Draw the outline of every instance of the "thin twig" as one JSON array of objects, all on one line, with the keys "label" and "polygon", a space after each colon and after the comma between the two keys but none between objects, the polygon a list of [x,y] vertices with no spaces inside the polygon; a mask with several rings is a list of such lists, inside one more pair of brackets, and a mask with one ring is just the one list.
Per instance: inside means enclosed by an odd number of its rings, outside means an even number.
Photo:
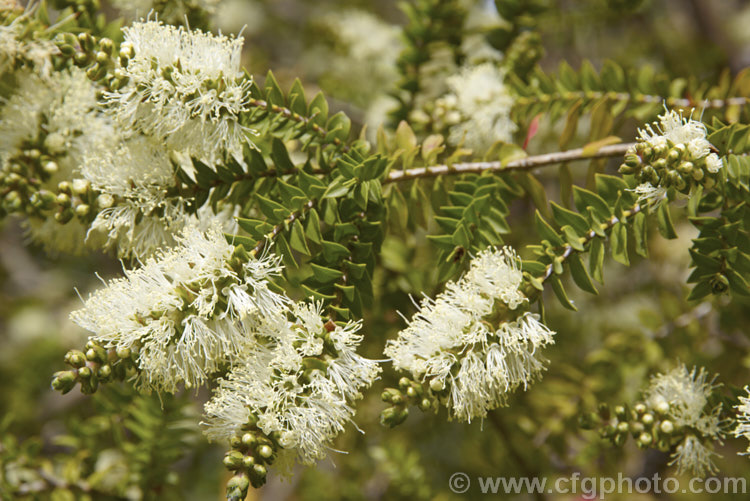
[{"label": "thin twig", "polygon": [[417,178],[434,177],[451,174],[480,173],[486,171],[498,171],[527,170],[542,166],[572,161],[621,156],[636,143],[626,143],[604,146],[593,152],[588,152],[583,148],[526,157],[508,162],[497,161],[485,162],[457,163],[450,165],[438,165],[390,172],[384,183],[398,182]]}]

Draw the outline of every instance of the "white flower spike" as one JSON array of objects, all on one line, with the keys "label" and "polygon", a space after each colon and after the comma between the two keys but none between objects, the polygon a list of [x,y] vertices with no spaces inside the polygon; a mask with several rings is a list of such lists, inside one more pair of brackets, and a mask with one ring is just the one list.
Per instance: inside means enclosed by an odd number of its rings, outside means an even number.
[{"label": "white flower spike", "polygon": [[504,404],[508,393],[537,379],[543,370],[545,360],[541,355],[541,348],[553,342],[553,332],[540,322],[537,315],[516,310],[528,300],[521,291],[522,276],[517,256],[512,249],[506,247],[499,250],[490,249],[483,251],[473,259],[469,271],[457,282],[449,282],[444,292],[435,299],[425,298],[406,329],[401,331],[397,339],[388,342],[384,353],[393,360],[395,369],[409,371],[416,380],[428,383],[431,389],[439,394],[455,419],[470,422],[472,418],[485,417],[488,411]]},{"label": "white flower spike", "polygon": [[138,21],[123,29],[125,39],[120,52],[130,56],[126,65],[118,69],[127,84],[119,89],[105,94],[105,101],[109,103],[111,111],[121,123],[166,142],[167,146],[176,151],[185,152],[212,166],[223,159],[226,153],[241,162],[243,145],[249,143],[248,134],[253,132],[240,124],[239,115],[248,110],[250,81],[240,74],[240,60],[243,37],[219,36],[164,24],[154,20]]}]

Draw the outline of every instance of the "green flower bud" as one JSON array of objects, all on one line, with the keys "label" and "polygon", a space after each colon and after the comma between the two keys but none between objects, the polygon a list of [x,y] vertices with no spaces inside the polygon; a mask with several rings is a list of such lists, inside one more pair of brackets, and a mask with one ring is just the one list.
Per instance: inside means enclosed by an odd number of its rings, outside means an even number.
[{"label": "green flower bud", "polygon": [[226,468],[231,470],[238,469],[242,465],[244,457],[242,453],[236,450],[232,450],[227,453],[224,457],[222,462]]},{"label": "green flower bud", "polygon": [[258,448],[258,454],[265,459],[266,459],[270,458],[273,454],[273,449],[267,445],[263,445]]},{"label": "green flower bud", "polygon": [[646,447],[650,446],[653,440],[653,438],[651,434],[647,432],[642,432],[638,438],[638,443],[644,447]]},{"label": "green flower bud", "polygon": [[653,414],[649,413],[646,413],[641,416],[641,421],[644,425],[649,426],[654,423],[654,418]]},{"label": "green flower bud", "polygon": [[380,417],[380,421],[381,425],[391,428],[396,426],[404,422],[408,416],[409,413],[407,408],[389,407],[382,411]]},{"label": "green flower bud", "polygon": [[668,402],[664,401],[660,401],[656,406],[655,408],[656,412],[660,415],[666,415],[669,411],[670,410],[670,406]]},{"label": "green flower bud", "polygon": [[226,496],[228,501],[243,501],[246,497],[250,484],[250,480],[248,476],[245,472],[237,472],[228,482]]},{"label": "green flower bud", "polygon": [[253,456],[244,456],[242,460],[242,466],[247,469],[251,468],[256,464],[255,459]]},{"label": "green flower bud", "polygon": [[629,425],[627,421],[623,421],[618,423],[617,427],[617,431],[620,433],[627,433],[629,430]]},{"label": "green flower bud", "polygon": [[668,420],[663,420],[660,424],[659,428],[661,432],[668,435],[674,432],[674,426],[672,422]]},{"label": "green flower bud", "polygon": [[251,482],[253,487],[257,488],[263,485],[266,481],[267,471],[266,467],[260,464],[255,464],[251,471]]},{"label": "green flower bud", "polygon": [[246,433],[242,436],[241,440],[242,444],[246,446],[246,447],[250,447],[254,446],[257,442],[257,439],[254,434],[250,433]]},{"label": "green flower bud", "polygon": [[53,379],[51,385],[54,390],[59,391],[63,394],[66,394],[74,388],[77,381],[77,376],[75,372],[69,370],[67,371],[59,371],[54,374]]},{"label": "green flower bud", "polygon": [[399,379],[398,385],[401,390],[405,390],[411,386],[411,382],[407,377],[403,377]]},{"label": "green flower bud", "polygon": [[75,368],[80,368],[84,366],[86,361],[85,355],[81,352],[77,350],[70,350],[65,356],[64,361],[68,364]]},{"label": "green flower bud", "polygon": [[80,204],[76,206],[75,211],[76,216],[80,218],[86,217],[89,214],[90,210],[90,206],[86,204]]},{"label": "green flower bud", "polygon": [[422,399],[419,405],[420,411],[421,409],[424,413],[425,412],[431,409],[432,405],[432,403],[429,399],[425,398],[423,399]]},{"label": "green flower bud", "polygon": [[634,406],[634,408],[635,412],[640,415],[645,413],[647,409],[646,407],[643,403],[639,403]]},{"label": "green flower bud", "polygon": [[54,175],[55,174],[59,171],[59,167],[57,163],[53,161],[47,161],[43,166],[43,170],[46,174],[50,175]]}]

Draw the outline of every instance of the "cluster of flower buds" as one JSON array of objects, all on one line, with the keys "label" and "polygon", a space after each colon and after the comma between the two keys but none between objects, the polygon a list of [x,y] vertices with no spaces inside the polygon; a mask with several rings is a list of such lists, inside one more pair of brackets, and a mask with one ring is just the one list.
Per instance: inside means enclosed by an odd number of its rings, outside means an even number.
[{"label": "cluster of flower buds", "polygon": [[128,78],[116,64],[116,58],[122,67],[127,67],[129,59],[133,57],[134,53],[132,45],[123,43],[116,54],[114,42],[108,38],[97,38],[84,31],[77,36],[67,33],[63,34],[56,40],[56,44],[62,55],[67,58],[71,58],[75,66],[86,70],[88,78],[103,85],[109,90],[116,90],[127,84]]},{"label": "cluster of flower buds", "polygon": [[628,434],[635,440],[637,446],[642,449],[651,448],[656,448],[664,452],[668,451],[680,441],[684,430],[679,426],[669,419],[669,403],[661,401],[654,409],[643,403],[637,403],[631,408],[627,406],[619,405],[612,408],[604,403],[599,406],[598,412],[581,415],[579,422],[580,428],[591,429],[598,425],[601,437],[608,440],[614,445],[621,446],[626,442]]},{"label": "cluster of flower buds", "polygon": [[642,142],[637,144],[632,152],[626,154],[624,163],[620,166],[619,173],[635,175],[640,183],[649,183],[654,186],[673,187],[680,193],[688,194],[696,183],[708,189],[715,185],[718,170],[713,162],[715,158],[710,155],[696,158],[686,146],[681,143],[675,144],[670,142],[654,147]]},{"label": "cluster of flower buds", "polygon": [[620,174],[635,176],[640,185],[634,190],[640,195],[639,200],[661,201],[665,198],[674,199],[677,193],[689,196],[699,184],[706,191],[715,185],[723,163],[717,154],[717,150],[707,139],[706,127],[700,122],[684,117],[676,111],[669,111],[660,116],[659,124],[649,125],[639,131],[640,135],[639,142],[626,153],[624,162],[619,169]]},{"label": "cluster of flower buds", "polygon": [[381,400],[392,405],[382,411],[380,417],[381,425],[391,428],[403,423],[409,415],[409,406],[413,405],[425,412],[432,410],[437,411],[439,404],[439,395],[441,391],[445,392],[446,388],[435,388],[435,391],[427,385],[421,383],[407,377],[402,377],[398,383],[398,388],[386,388],[381,395]]},{"label": "cluster of flower buds", "polygon": [[105,349],[94,341],[88,341],[84,348],[85,352],[77,350],[69,350],[64,359],[65,363],[72,367],[72,370],[59,371],[55,373],[51,384],[52,388],[65,394],[72,390],[76,384],[80,384],[80,389],[83,394],[92,394],[97,390],[100,383],[106,383],[114,380],[122,381],[136,375],[137,371],[136,365],[137,353],[129,349]]},{"label": "cluster of flower buds", "polygon": [[87,223],[93,219],[92,206],[96,205],[96,193],[92,190],[89,182],[79,179],[59,182],[56,187],[50,185],[50,180],[60,171],[55,150],[56,134],[45,134],[41,128],[39,141],[21,150],[9,160],[5,167],[0,172],[0,215],[11,214],[24,214],[28,216],[45,217],[51,214],[60,224],[65,224],[75,217]]},{"label": "cluster of flower buds", "polygon": [[277,452],[281,447],[279,443],[280,435],[277,431],[266,436],[257,426],[258,419],[255,415],[251,415],[240,436],[233,437],[230,441],[230,449],[225,455],[223,462],[226,468],[235,473],[227,485],[227,500],[244,500],[250,485],[257,488],[265,484],[269,466],[273,463],[277,456]]}]

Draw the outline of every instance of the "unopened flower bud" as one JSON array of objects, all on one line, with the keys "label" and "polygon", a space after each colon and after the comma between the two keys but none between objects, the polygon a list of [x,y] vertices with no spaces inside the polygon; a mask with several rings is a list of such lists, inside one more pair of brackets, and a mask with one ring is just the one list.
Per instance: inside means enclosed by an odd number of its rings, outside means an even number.
[{"label": "unopened flower bud", "polygon": [[660,424],[659,428],[661,432],[668,435],[672,433],[674,430],[674,426],[672,422],[668,420],[663,420]]}]

